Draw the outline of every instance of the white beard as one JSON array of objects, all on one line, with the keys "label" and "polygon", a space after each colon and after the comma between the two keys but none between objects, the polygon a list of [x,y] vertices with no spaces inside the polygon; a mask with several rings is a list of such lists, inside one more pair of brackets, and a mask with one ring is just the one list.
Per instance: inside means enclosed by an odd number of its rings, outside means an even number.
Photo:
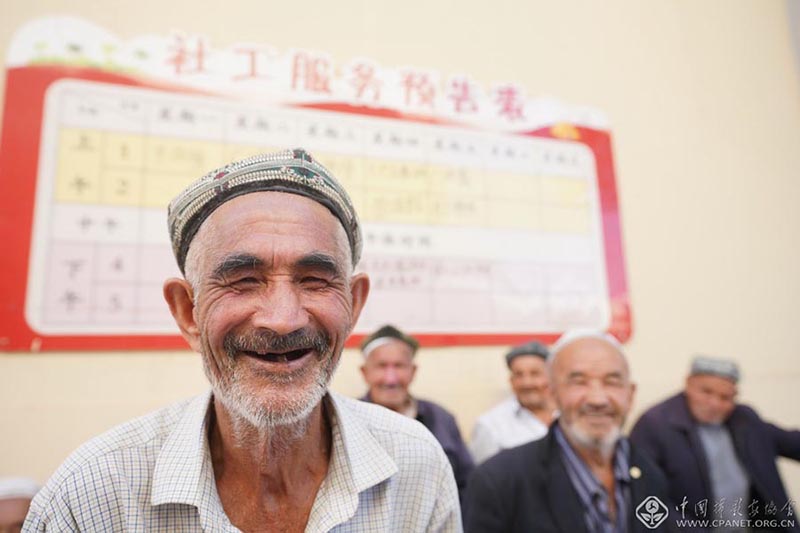
[{"label": "white beard", "polygon": [[[220,368],[222,375],[218,375],[210,370],[206,356],[203,356],[204,371],[211,384],[215,399],[223,404],[227,410],[260,431],[270,430],[280,426],[298,425],[307,420],[314,409],[326,394],[329,383],[337,365],[338,358],[326,357],[317,368],[306,367],[293,374],[277,376],[265,373],[256,377],[275,386],[274,393],[266,386],[264,393],[269,391],[274,397],[266,398],[257,392],[243,388],[244,368],[233,359],[227,359],[225,368]],[[293,387],[291,383],[303,380],[313,370],[317,370],[312,382],[301,389],[299,384]]]},{"label": "white beard", "polygon": [[589,449],[596,450],[604,457],[612,457],[616,444],[621,435],[621,428],[617,427],[613,427],[607,434],[599,438],[591,436],[582,431],[576,424],[567,423],[564,420],[561,426],[571,439],[582,446]]}]

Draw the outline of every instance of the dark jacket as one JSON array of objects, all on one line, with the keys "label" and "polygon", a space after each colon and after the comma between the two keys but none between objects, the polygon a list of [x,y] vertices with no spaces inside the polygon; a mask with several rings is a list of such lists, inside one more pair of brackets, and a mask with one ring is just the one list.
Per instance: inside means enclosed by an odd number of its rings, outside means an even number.
[{"label": "dark jacket", "polygon": [[[653,407],[643,414],[632,430],[630,438],[641,450],[649,455],[663,470],[670,484],[670,497],[677,506],[686,500],[685,513],[687,519],[695,519],[695,504],[707,498],[710,511],[715,500],[712,490],[707,459],[684,394],[680,393]],[[781,480],[775,462],[777,455],[800,460],[800,431],[786,431],[762,420],[753,409],[743,405],[737,405],[725,424],[729,429],[737,454],[750,479],[752,498],[757,499],[761,508],[772,500],[777,506],[778,514],[774,516],[764,516],[762,511],[760,518],[784,519],[789,518],[785,511],[779,511],[789,499]],[[800,531],[794,514],[795,527],[787,531]],[[745,502],[745,513],[750,502]]]},{"label": "dark jacket", "polygon": [[[427,400],[415,399],[418,407],[418,413],[416,419],[428,429],[440,443],[452,467],[459,492],[460,500],[463,508],[465,491],[468,479],[474,467],[474,462],[463,440],[454,416],[441,406]],[[360,400],[371,402],[368,394]]]},{"label": "dark jacket", "polygon": [[[465,533],[504,533],[508,532],[531,533],[579,533],[587,531],[582,503],[568,476],[557,442],[552,431],[539,440],[502,451],[476,468],[468,484],[465,524]],[[647,529],[635,516],[636,508],[649,496],[655,496],[673,511],[666,497],[667,487],[663,475],[655,465],[632,446],[630,460],[631,470],[637,466],[642,474],[637,478],[632,475],[628,532],[670,531],[669,520],[655,529]]]}]

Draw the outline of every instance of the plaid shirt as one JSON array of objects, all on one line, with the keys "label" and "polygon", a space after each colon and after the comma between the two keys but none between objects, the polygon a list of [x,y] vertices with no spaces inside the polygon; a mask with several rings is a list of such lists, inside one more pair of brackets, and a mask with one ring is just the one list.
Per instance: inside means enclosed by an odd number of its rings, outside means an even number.
[{"label": "plaid shirt", "polygon": [[613,470],[615,481],[615,487],[616,521],[611,522],[608,501],[609,496],[606,490],[593,474],[590,469],[576,453],[568,442],[559,425],[555,423],[553,430],[563,458],[568,476],[579,497],[584,508],[584,517],[589,533],[624,533],[628,530],[627,521],[630,504],[630,483],[629,462],[630,446],[626,438],[620,438],[615,448],[613,464]]},{"label": "plaid shirt", "polygon": [[[239,532],[227,518],[217,493],[207,438],[207,424],[211,395],[207,393],[124,424],[84,444],[68,458],[34,499],[23,531],[85,531],[89,532],[124,531],[177,533],[204,531]],[[306,528],[306,532],[461,532],[458,497],[450,464],[436,440],[418,423],[379,407],[329,393],[326,399],[332,406],[332,450],[328,473],[317,494]]]}]

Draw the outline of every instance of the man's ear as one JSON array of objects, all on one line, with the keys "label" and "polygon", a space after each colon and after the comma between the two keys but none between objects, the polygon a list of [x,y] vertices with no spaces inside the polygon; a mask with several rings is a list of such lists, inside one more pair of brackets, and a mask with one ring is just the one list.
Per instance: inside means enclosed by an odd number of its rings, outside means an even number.
[{"label": "man's ear", "polygon": [[352,318],[351,331],[357,322],[361,312],[366,302],[369,293],[370,285],[370,281],[368,275],[362,272],[354,275],[351,280],[350,287],[352,302]]},{"label": "man's ear", "polygon": [[193,351],[200,353],[201,351],[199,330],[195,321],[194,314],[194,308],[193,291],[191,286],[185,279],[177,278],[169,278],[164,283],[163,290],[163,294],[172,315],[181,332],[182,336],[186,339]]}]

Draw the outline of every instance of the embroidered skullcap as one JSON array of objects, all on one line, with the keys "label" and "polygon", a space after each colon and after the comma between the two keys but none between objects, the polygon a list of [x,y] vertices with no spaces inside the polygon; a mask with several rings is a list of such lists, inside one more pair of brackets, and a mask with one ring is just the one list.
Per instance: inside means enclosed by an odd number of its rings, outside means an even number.
[{"label": "embroidered skullcap", "polygon": [[740,376],[739,369],[737,363],[731,360],[706,356],[696,356],[691,363],[690,375],[712,375],[727,379],[734,383],[738,383]]},{"label": "embroidered skullcap", "polygon": [[343,187],[324,166],[319,163],[304,149],[296,148],[275,153],[259,155],[231,163],[207,174],[191,184],[170,202],[168,210],[168,225],[173,251],[180,269],[184,272],[186,258],[190,244],[202,224],[216,208],[231,199],[253,192],[272,191],[296,194],[312,199],[328,208],[343,226],[349,241],[353,266],[357,265],[362,249],[362,239],[359,221],[351,200]]},{"label": "embroidered skullcap", "polygon": [[397,340],[401,341],[406,344],[412,349],[412,358],[419,347],[419,342],[413,337],[404,333],[392,325],[385,325],[377,330],[364,340],[361,345],[361,349],[364,359],[368,358],[372,351],[381,346]]},{"label": "embroidered skullcap", "polygon": [[40,489],[39,485],[31,479],[22,477],[6,477],[0,479],[0,499],[8,499],[27,498],[32,499]]},{"label": "embroidered skullcap", "polygon": [[549,358],[551,362],[556,358],[557,354],[570,344],[579,340],[590,339],[600,340],[605,342],[615,348],[619,353],[624,355],[622,346],[618,339],[609,333],[598,330],[582,328],[577,328],[565,332],[551,347]]},{"label": "embroidered skullcap", "polygon": [[513,360],[519,356],[528,355],[537,356],[546,360],[549,354],[547,347],[542,343],[535,341],[531,341],[514,347],[505,355],[507,365],[510,369]]}]

